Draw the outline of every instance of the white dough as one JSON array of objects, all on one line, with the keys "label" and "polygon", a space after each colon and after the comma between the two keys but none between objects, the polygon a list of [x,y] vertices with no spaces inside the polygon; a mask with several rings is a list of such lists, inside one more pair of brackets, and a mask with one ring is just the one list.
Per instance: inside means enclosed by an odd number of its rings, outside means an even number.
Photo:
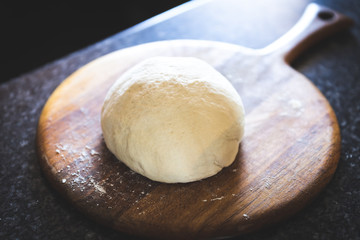
[{"label": "white dough", "polygon": [[133,170],[153,180],[167,183],[188,182],[199,180],[216,174],[224,167],[229,166],[235,159],[244,131],[244,111],[241,98],[228,80],[211,66],[200,59],[185,57],[155,57],[143,61],[123,74],[110,89],[104,101],[101,116],[101,124],[106,145],[115,156]]}]

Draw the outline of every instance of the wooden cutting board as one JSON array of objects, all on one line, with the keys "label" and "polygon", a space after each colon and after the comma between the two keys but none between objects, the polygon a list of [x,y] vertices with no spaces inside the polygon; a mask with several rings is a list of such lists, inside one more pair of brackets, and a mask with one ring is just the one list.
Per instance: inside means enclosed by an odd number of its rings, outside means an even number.
[{"label": "wooden cutting board", "polygon": [[[279,221],[300,210],[329,182],[336,168],[340,153],[340,134],[336,117],[327,100],[311,82],[288,65],[302,51],[315,42],[350,25],[351,20],[329,9],[311,3],[296,26],[277,41],[264,49],[254,50],[226,43],[194,40],[178,40],[149,43],[117,51],[102,57],[86,65],[67,78],[53,93],[43,109],[38,126],[37,143],[40,162],[45,174],[54,187],[73,204],[93,219],[105,225],[126,233],[150,237],[176,237],[190,238],[228,236],[242,234]],[[239,147],[239,152],[233,164],[214,176],[200,181],[184,184],[166,184],[152,181],[132,171],[113,156],[105,146],[100,125],[100,112],[105,95],[112,84],[122,73],[142,60],[154,56],[193,56],[207,61],[229,79],[242,97],[246,112],[245,137]]]}]

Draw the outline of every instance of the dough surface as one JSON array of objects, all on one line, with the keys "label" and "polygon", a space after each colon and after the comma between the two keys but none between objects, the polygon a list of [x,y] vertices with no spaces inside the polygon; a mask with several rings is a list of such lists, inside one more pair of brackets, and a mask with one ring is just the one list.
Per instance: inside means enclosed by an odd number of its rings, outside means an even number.
[{"label": "dough surface", "polygon": [[133,170],[153,180],[167,183],[188,182],[199,180],[216,174],[224,167],[229,166],[234,160],[244,133],[244,108],[240,97],[229,81],[211,66],[200,59],[185,57],[155,57],[143,61],[127,71],[116,81],[107,94],[103,106],[101,116],[101,124],[105,141],[108,148],[117,158]]}]

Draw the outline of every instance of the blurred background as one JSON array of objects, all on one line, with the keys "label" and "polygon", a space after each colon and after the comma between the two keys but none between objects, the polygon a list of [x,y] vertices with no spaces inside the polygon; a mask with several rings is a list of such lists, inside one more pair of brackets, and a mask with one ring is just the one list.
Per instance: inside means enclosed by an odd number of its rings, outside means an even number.
[{"label": "blurred background", "polygon": [[1,49],[1,71],[0,82],[4,82],[34,69],[54,60],[58,59],[70,53],[97,42],[132,26],[154,16],[188,1],[189,0],[140,0],[122,1],[82,1],[81,5],[78,0],[71,3],[67,1],[3,1],[0,3]]}]

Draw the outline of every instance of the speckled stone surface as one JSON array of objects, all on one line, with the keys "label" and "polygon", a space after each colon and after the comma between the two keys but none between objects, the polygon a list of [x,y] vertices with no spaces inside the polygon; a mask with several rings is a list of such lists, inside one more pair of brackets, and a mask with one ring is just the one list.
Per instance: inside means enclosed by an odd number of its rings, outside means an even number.
[{"label": "speckled stone surface", "polygon": [[[273,41],[289,29],[296,21],[309,1],[299,0],[290,1],[282,0],[267,1],[235,0],[224,0],[220,1],[208,1],[203,4],[191,3],[120,33],[87,48],[74,53],[64,58],[46,65],[39,69],[0,85],[0,239],[135,239],[95,223],[87,218],[75,209],[54,191],[42,174],[36,154],[35,141],[37,122],[42,108],[51,93],[69,74],[90,61],[112,51],[134,45],[157,40],[184,38],[224,41],[253,48],[263,47]],[[335,111],[341,128],[342,140],[342,152],[338,168],[333,179],[320,195],[310,205],[288,220],[254,233],[233,239],[349,239],[360,239],[360,27],[360,2],[356,0],[320,0],[315,2],[328,6],[353,18],[356,22],[352,29],[330,38],[312,48],[295,61],[293,66],[314,82],[329,100]]]}]

